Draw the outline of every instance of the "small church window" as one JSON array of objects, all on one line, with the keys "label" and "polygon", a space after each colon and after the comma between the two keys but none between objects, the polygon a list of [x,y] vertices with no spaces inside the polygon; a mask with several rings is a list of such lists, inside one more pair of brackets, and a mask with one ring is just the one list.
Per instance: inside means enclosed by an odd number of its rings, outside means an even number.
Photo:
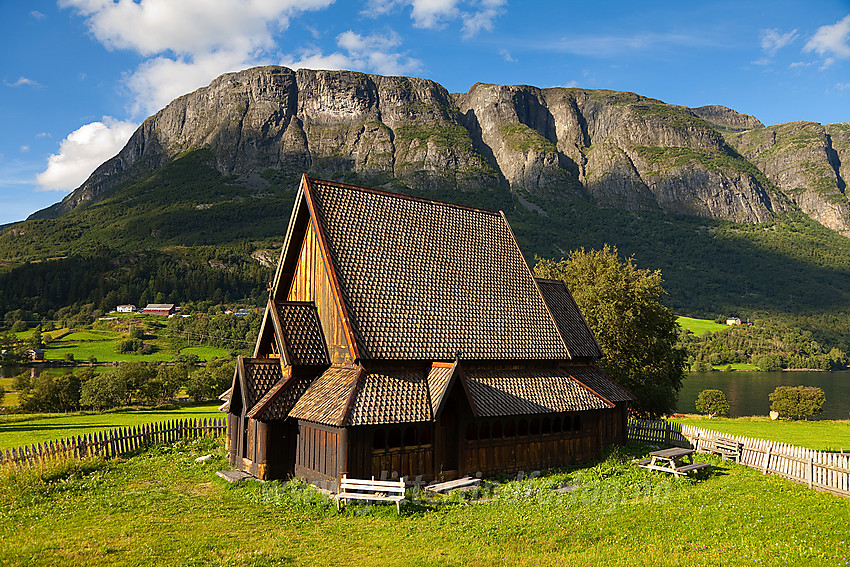
[{"label": "small church window", "polygon": [[481,424],[480,433],[480,438],[483,439],[489,439],[490,437],[489,424],[485,422]]},{"label": "small church window", "polygon": [[401,432],[400,428],[394,428],[390,430],[387,444],[389,449],[397,448],[401,446]]},{"label": "small church window", "polygon": [[404,440],[404,444],[406,447],[410,447],[418,445],[418,432],[416,426],[408,426],[405,431]]},{"label": "small church window", "polygon": [[376,429],[373,434],[373,450],[382,450],[386,448],[386,435],[385,431],[381,429]]},{"label": "small church window", "polygon": [[499,421],[495,421],[492,425],[492,437],[495,438],[501,438],[502,436],[502,423]]}]

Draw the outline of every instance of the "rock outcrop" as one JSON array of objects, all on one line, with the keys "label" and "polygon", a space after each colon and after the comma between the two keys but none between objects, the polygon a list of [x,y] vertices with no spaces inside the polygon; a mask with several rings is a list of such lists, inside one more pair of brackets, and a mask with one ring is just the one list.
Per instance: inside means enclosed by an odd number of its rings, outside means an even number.
[{"label": "rock outcrop", "polygon": [[795,204],[813,219],[825,226],[850,237],[850,203],[845,195],[847,167],[846,163],[850,156],[850,124],[837,124],[825,126],[810,122],[794,122],[747,131],[730,137],[730,141],[745,158],[755,165]]},{"label": "rock outcrop", "polygon": [[756,119],[716,105],[690,109],[629,93],[615,91],[476,84],[465,94],[451,94],[434,81],[404,77],[388,77],[345,71],[292,70],[284,67],[261,67],[217,77],[210,85],[175,100],[140,126],[119,154],[99,167],[82,186],[61,202],[32,216],[46,218],[107,197],[112,189],[149,172],[196,148],[208,150],[212,167],[250,183],[269,178],[269,170],[291,178],[304,170],[320,176],[349,172],[369,184],[392,188],[403,185],[419,192],[455,190],[509,189],[523,206],[536,210],[548,200],[590,199],[600,206],[640,210],[658,210],[745,222],[767,222],[789,199],[824,225],[850,235],[850,208],[844,195],[844,182],[850,149],[850,129],[845,125],[821,126],[807,123],[766,128]]}]

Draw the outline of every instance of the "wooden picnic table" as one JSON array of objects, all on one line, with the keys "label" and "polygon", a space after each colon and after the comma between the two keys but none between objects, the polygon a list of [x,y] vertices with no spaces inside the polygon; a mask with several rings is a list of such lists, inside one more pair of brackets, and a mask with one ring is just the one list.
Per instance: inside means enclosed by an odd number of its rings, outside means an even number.
[{"label": "wooden picnic table", "polygon": [[694,463],[693,458],[694,450],[676,447],[653,451],[649,453],[651,458],[635,461],[640,466],[652,470],[656,470],[673,474],[678,477],[688,474],[693,471],[708,467],[709,463]]}]

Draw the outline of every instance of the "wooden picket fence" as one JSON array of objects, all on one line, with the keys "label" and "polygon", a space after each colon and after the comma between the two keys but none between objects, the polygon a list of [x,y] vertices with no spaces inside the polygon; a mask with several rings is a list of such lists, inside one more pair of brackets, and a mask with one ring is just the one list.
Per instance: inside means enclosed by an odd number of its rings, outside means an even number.
[{"label": "wooden picket fence", "polygon": [[126,454],[141,448],[160,443],[168,443],[183,439],[224,435],[226,431],[226,418],[195,418],[193,419],[180,419],[162,422],[118,428],[95,433],[21,447],[4,451],[0,450],[0,465],[31,466],[45,462],[69,459],[83,459],[94,456],[110,458]]},{"label": "wooden picket fence", "polygon": [[743,447],[740,463],[760,471],[764,474],[771,473],[805,484],[810,488],[821,490],[850,498],[850,453],[812,450],[788,444],[727,434],[690,425],[683,425],[660,420],[645,420],[630,418],[628,425],[628,437],[632,440],[691,448],[703,452],[712,452],[715,440],[720,437],[741,443]]}]

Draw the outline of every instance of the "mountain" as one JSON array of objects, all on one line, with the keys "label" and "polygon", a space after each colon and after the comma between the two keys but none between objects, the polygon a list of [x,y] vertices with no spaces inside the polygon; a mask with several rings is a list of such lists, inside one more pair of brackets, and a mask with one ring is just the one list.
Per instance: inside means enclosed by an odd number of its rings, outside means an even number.
[{"label": "mountain", "polygon": [[[139,291],[177,301],[203,297],[221,270],[229,271],[228,297],[237,297],[266,277],[255,269],[248,281],[237,275],[281,244],[297,182],[301,173],[504,211],[531,263],[535,255],[558,257],[577,247],[613,243],[646,267],[663,269],[673,307],[692,314],[751,314],[770,312],[827,321],[820,326],[850,338],[850,324],[834,321],[836,313],[850,312],[850,204],[845,194],[850,158],[850,125],[803,122],[766,126],[755,118],[721,106],[682,107],[623,91],[474,84],[467,93],[455,94],[427,79],[370,75],[346,71],[291,70],[283,67],[261,67],[217,77],[210,85],[179,98],[143,122],[119,154],[102,164],[81,186],[60,202],[0,231],[0,305],[0,311],[24,307],[41,312],[78,301],[106,305],[110,286],[147,261],[143,285],[123,284],[120,302],[139,302]],[[92,267],[94,291],[64,292],[59,283],[64,258],[111,259]],[[197,266],[191,286],[176,286],[182,280],[167,266]],[[25,289],[14,283],[31,277],[55,295]]]},{"label": "mountain", "polygon": [[240,184],[262,188],[264,174],[290,177],[306,169],[325,176],[351,172],[372,184],[407,187],[421,191],[507,188],[523,202],[530,196],[551,200],[585,199],[600,206],[634,210],[654,210],[742,222],[765,222],[796,206],[820,223],[847,236],[850,232],[850,211],[840,157],[850,151],[849,125],[793,124],[765,127],[756,119],[716,105],[691,110],[627,92],[476,84],[465,94],[451,94],[434,81],[403,77],[388,77],[344,71],[291,70],[283,67],[262,67],[218,77],[209,86],[177,99],[144,122],[117,156],[101,165],[83,185],[58,204],[30,217],[50,218],[101,199],[123,182],[151,173],[183,153],[201,148],[210,149],[214,168],[223,174],[238,175]]}]

